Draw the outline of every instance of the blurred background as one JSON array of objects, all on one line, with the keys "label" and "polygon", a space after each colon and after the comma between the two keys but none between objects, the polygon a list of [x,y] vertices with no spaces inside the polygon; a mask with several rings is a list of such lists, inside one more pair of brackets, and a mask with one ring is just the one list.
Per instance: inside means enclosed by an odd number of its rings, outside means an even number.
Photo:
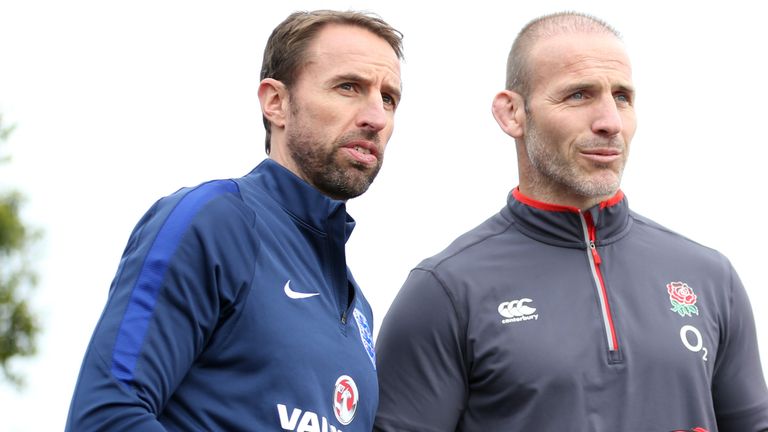
[{"label": "blurred background", "polygon": [[[353,9],[374,11],[405,34],[404,93],[383,170],[367,194],[349,202],[348,209],[359,223],[348,245],[348,261],[374,310],[376,329],[411,267],[499,210],[517,181],[514,143],[494,122],[490,108],[493,95],[503,88],[506,57],[512,41],[524,23],[541,14],[573,9],[601,17],[622,32],[633,62],[639,124],[622,187],[634,210],[730,257],[746,286],[756,315],[764,368],[768,371],[768,307],[764,192],[768,139],[763,132],[768,96],[765,46],[768,31],[757,3],[738,0],[726,2],[651,2],[601,1],[494,2],[284,1],[273,4],[248,1],[23,1],[0,0],[0,112],[3,128],[14,128],[0,145],[0,172],[0,197],[16,192],[25,199],[16,207],[28,234],[40,237],[28,245],[26,257],[38,283],[20,282],[17,295],[26,299],[40,329],[35,355],[9,360],[9,371],[26,382],[21,388],[0,374],[0,431],[62,430],[85,347],[102,309],[128,235],[142,214],[160,197],[209,179],[243,176],[264,157],[264,134],[257,94],[262,51],[271,30],[291,12],[301,9]],[[2,275],[21,262],[0,254]]]}]

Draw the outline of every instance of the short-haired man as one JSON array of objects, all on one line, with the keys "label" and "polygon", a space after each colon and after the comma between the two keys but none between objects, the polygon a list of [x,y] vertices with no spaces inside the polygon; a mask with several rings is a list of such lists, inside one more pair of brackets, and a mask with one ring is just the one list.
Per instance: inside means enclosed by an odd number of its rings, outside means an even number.
[{"label": "short-haired man", "polygon": [[267,132],[267,158],[245,177],[213,181],[161,198],[142,218],[131,235],[110,291],[108,301],[85,356],[67,420],[67,430],[150,431],[170,430],[241,431],[371,431],[378,397],[371,331],[372,311],[346,265],[345,244],[355,223],[345,211],[345,201],[364,193],[380,169],[400,95],[401,34],[378,17],[358,12],[315,11],[293,13],[272,32],[265,50],[259,95]]},{"label": "short-haired man", "polygon": [[630,61],[616,32],[600,20],[576,12],[544,16],[527,24],[514,42],[508,62],[507,88],[495,97],[492,111],[501,128],[516,141],[520,179],[503,210],[452,243],[445,251],[420,263],[410,274],[384,320],[377,342],[381,403],[374,430],[435,432],[464,431],[690,431],[751,432],[768,430],[768,396],[759,359],[753,317],[745,291],[727,259],[631,211],[619,185],[636,125]]}]

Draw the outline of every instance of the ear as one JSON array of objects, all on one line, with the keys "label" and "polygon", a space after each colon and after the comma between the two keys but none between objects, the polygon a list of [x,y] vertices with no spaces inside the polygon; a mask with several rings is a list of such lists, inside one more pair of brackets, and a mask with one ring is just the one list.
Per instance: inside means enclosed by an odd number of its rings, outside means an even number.
[{"label": "ear", "polygon": [[280,81],[270,78],[265,78],[260,83],[258,90],[258,95],[261,107],[262,113],[273,126],[281,128],[285,125],[285,118],[288,105],[288,93],[284,84]]},{"label": "ear", "polygon": [[514,138],[521,138],[524,133],[526,117],[524,102],[524,98],[518,93],[507,90],[503,90],[496,95],[493,101],[492,110],[495,119],[503,131]]}]

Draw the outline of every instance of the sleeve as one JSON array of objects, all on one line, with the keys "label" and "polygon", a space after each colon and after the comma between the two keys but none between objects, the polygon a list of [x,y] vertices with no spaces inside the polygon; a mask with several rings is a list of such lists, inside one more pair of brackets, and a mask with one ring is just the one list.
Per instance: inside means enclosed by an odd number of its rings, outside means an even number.
[{"label": "sleeve", "polygon": [[466,403],[467,387],[467,373],[464,358],[465,325],[459,318],[453,301],[448,295],[443,286],[432,272],[416,268],[411,273],[392,304],[383,321],[376,345],[380,394],[378,411],[375,421],[374,431],[382,432],[397,431],[440,432],[455,431]]},{"label": "sleeve", "polygon": [[754,318],[746,292],[738,276],[731,266],[732,293],[726,322],[715,366],[712,389],[718,428],[722,432],[748,432],[768,431],[768,394],[759,356]]},{"label": "sleeve", "polygon": [[158,418],[215,329],[227,294],[232,281],[223,282],[220,262],[225,260],[221,254],[228,241],[231,249],[237,249],[236,228],[214,229],[224,210],[207,208],[204,217],[198,214],[213,196],[192,192],[179,200],[164,198],[143,217],[130,237],[108,296],[107,303],[86,351],[72,400],[66,426],[66,431],[123,430],[165,431]]}]

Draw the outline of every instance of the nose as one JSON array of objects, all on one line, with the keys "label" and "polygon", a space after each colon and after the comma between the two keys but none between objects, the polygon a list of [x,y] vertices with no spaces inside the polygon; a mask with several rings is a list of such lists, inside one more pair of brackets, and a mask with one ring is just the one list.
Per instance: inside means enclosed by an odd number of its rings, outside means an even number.
[{"label": "nose", "polygon": [[622,131],[623,125],[623,120],[616,102],[613,95],[602,98],[601,102],[595,106],[595,116],[592,125],[592,130],[595,134],[608,137],[617,135]]},{"label": "nose", "polygon": [[360,109],[357,117],[356,124],[358,127],[371,130],[377,132],[385,128],[390,120],[390,114],[385,108],[380,94],[376,93],[365,99]]}]

